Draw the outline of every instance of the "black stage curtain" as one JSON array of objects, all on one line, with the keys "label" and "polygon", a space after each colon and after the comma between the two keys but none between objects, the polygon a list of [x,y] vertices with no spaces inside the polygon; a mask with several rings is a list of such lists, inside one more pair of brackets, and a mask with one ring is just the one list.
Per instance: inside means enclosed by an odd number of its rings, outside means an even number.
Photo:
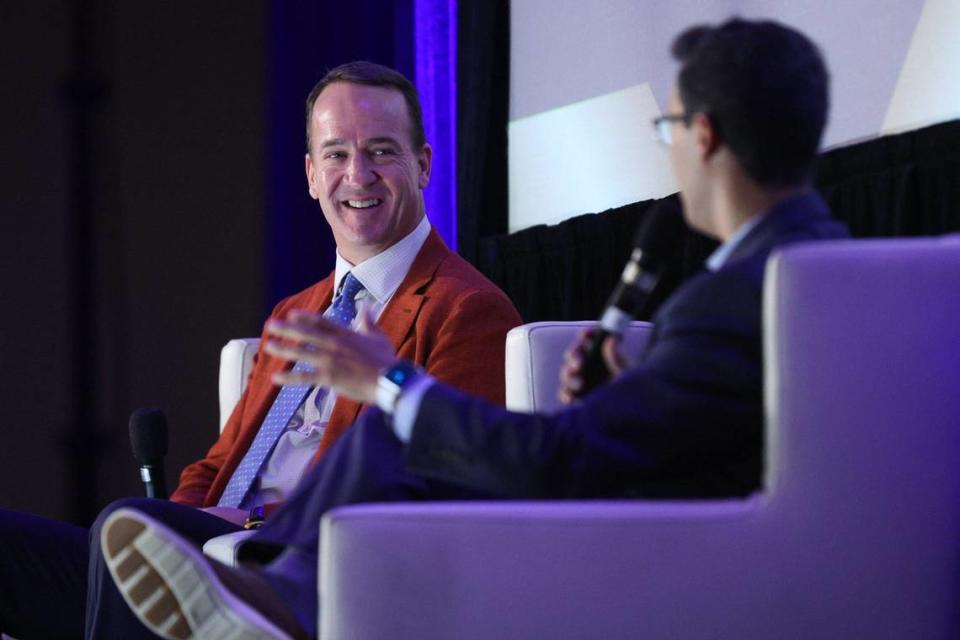
[{"label": "black stage curtain", "polygon": [[509,114],[509,93],[510,9],[508,0],[460,3],[458,19],[457,106],[457,250],[463,256],[475,264],[480,238],[503,234],[508,230],[507,205],[507,126]]},{"label": "black stage curtain", "polygon": [[[835,216],[848,224],[854,237],[933,235],[960,230],[960,121],[953,121],[918,130],[851,145],[825,153],[819,161],[815,184],[832,208]],[[594,319],[598,316],[630,252],[635,228],[655,201],[644,201],[596,214],[582,215],[552,226],[538,226],[512,234],[481,238],[475,265],[511,297],[525,321]],[[679,282],[701,268],[704,259],[717,244],[691,231],[678,249],[678,261],[656,296],[661,301]]]},{"label": "black stage curtain", "polygon": [[[631,251],[637,226],[652,208],[661,204],[661,200],[650,200],[609,210],[602,213],[577,216],[556,225],[540,225],[508,235],[482,239],[477,264],[479,269],[506,292],[513,301],[525,322],[544,320],[579,320],[596,318],[616,283]],[[700,269],[706,256],[716,247],[716,243],[689,230],[678,252],[678,258],[657,289],[656,298],[660,300],[683,278]],[[650,304],[647,309],[654,310],[657,304]],[[674,195],[663,200],[677,200]]]},{"label": "black stage curtain", "polygon": [[829,203],[836,217],[846,222],[855,237],[878,237],[936,235],[960,230],[960,119],[837,149],[823,155],[819,163],[816,185]]}]

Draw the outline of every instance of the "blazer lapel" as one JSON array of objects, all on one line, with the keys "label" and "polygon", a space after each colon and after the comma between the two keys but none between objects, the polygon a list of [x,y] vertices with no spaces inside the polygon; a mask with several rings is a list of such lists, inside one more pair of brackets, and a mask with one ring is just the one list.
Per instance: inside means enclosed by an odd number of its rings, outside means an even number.
[{"label": "blazer lapel", "polygon": [[[449,252],[445,244],[435,229],[432,229],[413,262],[406,276],[382,313],[378,322],[379,329],[385,333],[398,354],[415,321],[426,298],[425,291],[433,279],[438,268]],[[340,396],[334,406],[331,416],[314,460],[318,460],[329,448],[356,420],[365,405]]]},{"label": "blazer lapel", "polygon": [[404,339],[408,334],[426,298],[425,293],[439,266],[448,252],[444,243],[434,228],[431,231],[413,262],[408,273],[384,310],[378,323],[379,328],[386,334],[395,350],[399,351]]}]

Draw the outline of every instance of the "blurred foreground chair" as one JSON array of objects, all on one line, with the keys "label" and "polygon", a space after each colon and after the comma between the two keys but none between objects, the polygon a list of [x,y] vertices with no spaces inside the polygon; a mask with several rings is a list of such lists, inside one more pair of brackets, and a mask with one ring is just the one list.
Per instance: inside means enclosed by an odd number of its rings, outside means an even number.
[{"label": "blurred foreground chair", "polygon": [[[699,501],[502,502],[358,505],[333,510],[322,523],[320,574],[321,638],[332,639],[647,638],[960,638],[960,239],[952,238],[843,241],[792,247],[769,260],[765,286],[764,335],[767,471],[762,491],[746,499]],[[536,387],[537,372],[551,373],[533,361],[522,379]],[[512,375],[507,390],[513,398],[539,393],[516,389]]]}]

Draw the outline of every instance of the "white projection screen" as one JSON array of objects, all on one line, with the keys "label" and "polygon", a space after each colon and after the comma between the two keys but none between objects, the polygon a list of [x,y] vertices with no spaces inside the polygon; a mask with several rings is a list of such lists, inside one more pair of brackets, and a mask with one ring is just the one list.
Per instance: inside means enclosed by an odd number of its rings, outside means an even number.
[{"label": "white projection screen", "polygon": [[960,65],[960,0],[590,0],[511,0],[511,63],[509,145],[509,202],[510,232],[675,192],[665,151],[655,143],[649,121],[665,107],[677,68],[668,51],[674,35],[693,23],[716,23],[734,15],[781,20],[802,30],[821,46],[831,72],[832,107],[824,144],[828,148],[960,117],[960,85],[956,72]]}]

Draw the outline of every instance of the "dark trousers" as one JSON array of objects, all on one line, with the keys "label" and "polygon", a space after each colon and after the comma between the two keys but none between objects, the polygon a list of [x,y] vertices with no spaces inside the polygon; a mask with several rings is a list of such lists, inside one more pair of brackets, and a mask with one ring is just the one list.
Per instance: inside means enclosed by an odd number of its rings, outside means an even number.
[{"label": "dark trousers", "polygon": [[380,410],[372,409],[363,413],[356,423],[339,440],[313,469],[301,479],[294,493],[240,549],[240,559],[267,563],[282,550],[294,549],[317,560],[320,519],[328,511],[341,505],[375,502],[476,499],[498,497],[477,492],[465,487],[437,481],[410,473],[405,466],[404,448]]},{"label": "dark trousers", "polygon": [[88,638],[156,638],[140,624],[117,590],[105,566],[100,549],[100,529],[107,516],[119,507],[134,508],[168,524],[186,538],[200,546],[209,538],[238,530],[236,525],[193,508],[166,501],[143,498],[129,498],[116,501],[103,510],[90,530],[34,516],[0,509],[0,630],[21,640],[44,640]]},{"label": "dark trousers", "polygon": [[300,482],[295,492],[238,551],[241,561],[253,561],[264,564],[264,575],[291,608],[306,629],[313,631],[316,625],[318,596],[316,584],[320,522],[326,512],[338,506],[371,502],[480,499],[494,497],[461,487],[410,474],[405,467],[404,448],[379,410],[367,410]]}]

